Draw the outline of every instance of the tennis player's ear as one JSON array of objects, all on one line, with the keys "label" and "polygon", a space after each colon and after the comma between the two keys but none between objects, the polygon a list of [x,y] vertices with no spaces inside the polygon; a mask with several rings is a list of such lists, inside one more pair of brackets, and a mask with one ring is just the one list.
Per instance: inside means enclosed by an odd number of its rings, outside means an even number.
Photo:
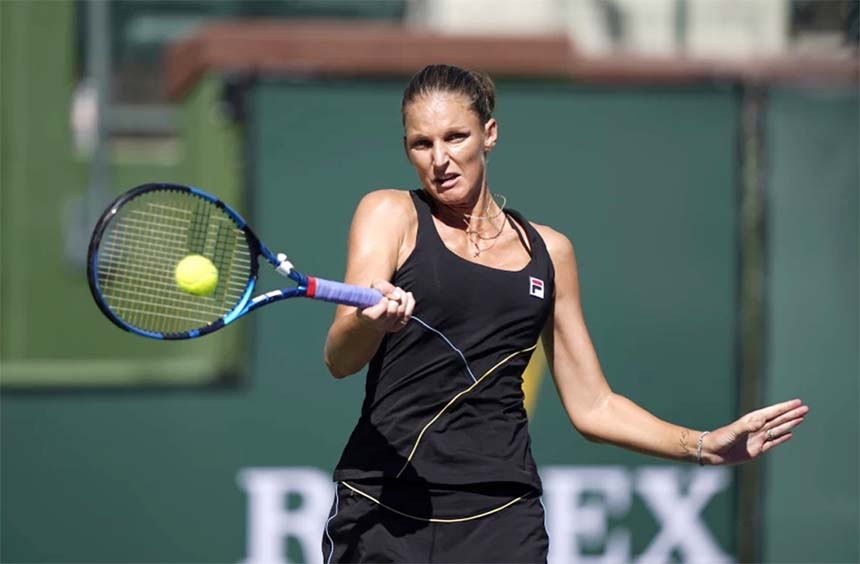
[{"label": "tennis player's ear", "polygon": [[494,118],[490,118],[484,125],[484,148],[485,152],[488,152],[494,148],[498,139],[498,126],[497,122]]}]

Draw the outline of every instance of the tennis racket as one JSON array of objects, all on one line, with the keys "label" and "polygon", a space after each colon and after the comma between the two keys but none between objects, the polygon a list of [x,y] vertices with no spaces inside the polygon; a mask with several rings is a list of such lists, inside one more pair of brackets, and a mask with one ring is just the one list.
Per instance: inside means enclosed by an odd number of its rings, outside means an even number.
[{"label": "tennis racket", "polygon": [[[307,276],[296,270],[284,254],[273,254],[257,237],[238,213],[217,198],[196,188],[173,184],[153,183],[136,187],[118,197],[102,215],[93,232],[88,250],[87,274],[90,290],[100,310],[120,328],[145,337],[170,340],[196,338],[225,327],[240,317],[262,306],[288,298],[303,297],[364,308],[378,303],[382,296],[377,290]],[[177,264],[190,254],[203,255],[217,267],[218,282],[210,296],[195,295],[179,289],[175,276]],[[297,285],[253,296],[257,280],[260,257],[278,272],[292,280]]]}]

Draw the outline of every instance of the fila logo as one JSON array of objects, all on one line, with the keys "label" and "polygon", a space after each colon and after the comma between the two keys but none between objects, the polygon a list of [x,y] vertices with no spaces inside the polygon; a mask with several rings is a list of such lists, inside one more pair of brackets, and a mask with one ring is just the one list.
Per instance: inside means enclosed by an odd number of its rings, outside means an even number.
[{"label": "fila logo", "polygon": [[537,278],[533,277],[529,277],[529,291],[530,295],[538,298],[543,299],[544,297],[544,282]]}]

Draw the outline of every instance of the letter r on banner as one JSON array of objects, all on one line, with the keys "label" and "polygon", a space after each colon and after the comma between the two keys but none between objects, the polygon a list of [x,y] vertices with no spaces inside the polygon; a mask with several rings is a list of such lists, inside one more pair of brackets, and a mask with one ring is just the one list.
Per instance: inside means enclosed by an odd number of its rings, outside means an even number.
[{"label": "letter r on banner", "polygon": [[[287,537],[294,538],[301,547],[304,561],[316,564],[322,563],[321,542],[324,526],[333,498],[333,483],[326,474],[316,468],[248,468],[240,471],[238,478],[239,485],[248,494],[247,540],[246,557],[242,564],[278,564],[288,562],[285,550]],[[300,497],[300,505],[294,509],[287,509],[286,499],[291,493]]]}]

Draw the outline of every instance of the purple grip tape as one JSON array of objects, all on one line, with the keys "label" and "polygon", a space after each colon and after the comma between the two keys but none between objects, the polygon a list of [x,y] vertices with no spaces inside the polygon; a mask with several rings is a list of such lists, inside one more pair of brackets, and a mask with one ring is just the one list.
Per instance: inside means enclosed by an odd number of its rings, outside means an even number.
[{"label": "purple grip tape", "polygon": [[375,289],[358,286],[316,278],[316,285],[313,298],[330,302],[364,308],[376,305],[382,297],[381,293]]}]

